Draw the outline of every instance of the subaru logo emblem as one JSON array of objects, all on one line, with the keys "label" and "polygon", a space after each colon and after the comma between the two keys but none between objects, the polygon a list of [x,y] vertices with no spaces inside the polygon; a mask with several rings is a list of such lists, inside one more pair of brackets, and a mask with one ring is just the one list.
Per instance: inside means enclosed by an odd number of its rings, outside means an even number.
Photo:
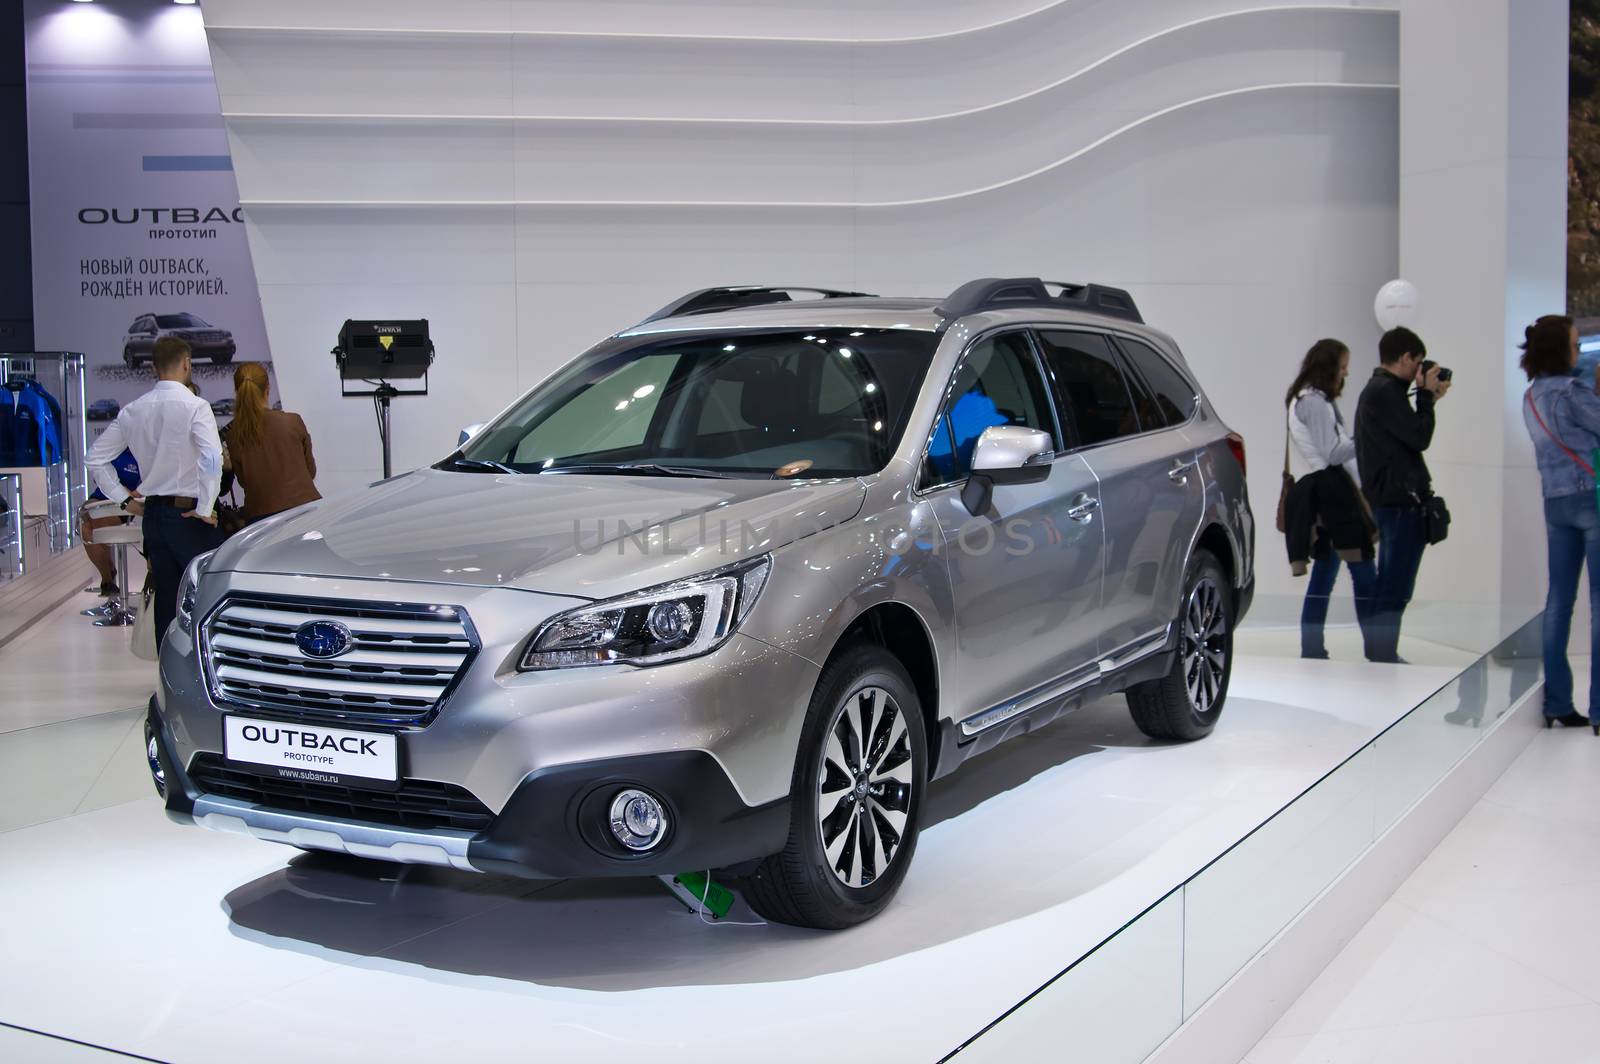
[{"label": "subaru logo emblem", "polygon": [[317,620],[302,625],[295,631],[295,644],[304,655],[314,658],[331,658],[341,655],[350,649],[352,641],[350,632],[343,624],[325,620]]}]

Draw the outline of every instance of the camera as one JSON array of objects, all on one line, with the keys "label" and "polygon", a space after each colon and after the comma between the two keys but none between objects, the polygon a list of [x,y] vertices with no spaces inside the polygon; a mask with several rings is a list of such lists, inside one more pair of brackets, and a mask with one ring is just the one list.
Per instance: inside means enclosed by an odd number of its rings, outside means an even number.
[{"label": "camera", "polygon": [[1428,360],[1424,360],[1421,365],[1423,377],[1430,373],[1436,366],[1439,369],[1438,378],[1441,382],[1450,382],[1453,376],[1453,372],[1450,368],[1440,366],[1435,362]]}]

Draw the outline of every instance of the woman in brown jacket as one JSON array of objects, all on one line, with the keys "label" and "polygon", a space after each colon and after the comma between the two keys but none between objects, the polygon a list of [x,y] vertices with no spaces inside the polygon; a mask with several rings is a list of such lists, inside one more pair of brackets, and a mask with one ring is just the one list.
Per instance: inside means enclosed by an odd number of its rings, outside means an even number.
[{"label": "woman in brown jacket", "polygon": [[244,489],[243,516],[247,524],[321,498],[314,484],[316,468],[310,437],[300,415],[268,408],[269,377],[264,366],[256,362],[239,363],[234,373],[235,405],[233,420],[226,430],[227,467]]}]

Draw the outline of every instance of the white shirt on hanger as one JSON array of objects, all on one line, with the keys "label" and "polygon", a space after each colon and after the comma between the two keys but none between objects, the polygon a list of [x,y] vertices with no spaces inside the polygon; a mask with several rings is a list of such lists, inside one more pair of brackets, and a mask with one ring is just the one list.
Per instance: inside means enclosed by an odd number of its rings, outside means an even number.
[{"label": "white shirt on hanger", "polygon": [[211,405],[177,381],[158,381],[150,391],[127,405],[91,447],[85,460],[98,488],[109,499],[120,503],[131,494],[119,482],[111,461],[125,449],[132,451],[141,475],[139,495],[196,497],[198,513],[211,514],[220,489],[222,447]]}]

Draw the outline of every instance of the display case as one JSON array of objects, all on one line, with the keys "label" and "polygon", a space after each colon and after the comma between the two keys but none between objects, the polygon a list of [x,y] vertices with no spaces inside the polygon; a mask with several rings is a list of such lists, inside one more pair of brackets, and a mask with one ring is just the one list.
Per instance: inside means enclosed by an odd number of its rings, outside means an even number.
[{"label": "display case", "polygon": [[85,355],[75,352],[29,352],[25,353],[0,353],[0,473],[15,477],[22,500],[17,509],[20,551],[22,515],[45,518],[49,550],[59,553],[71,549],[78,541],[77,516],[91,490],[85,458],[88,446]]},{"label": "display case", "polygon": [[23,513],[21,479],[17,474],[0,474],[0,581],[23,575],[25,558],[23,529]]}]

